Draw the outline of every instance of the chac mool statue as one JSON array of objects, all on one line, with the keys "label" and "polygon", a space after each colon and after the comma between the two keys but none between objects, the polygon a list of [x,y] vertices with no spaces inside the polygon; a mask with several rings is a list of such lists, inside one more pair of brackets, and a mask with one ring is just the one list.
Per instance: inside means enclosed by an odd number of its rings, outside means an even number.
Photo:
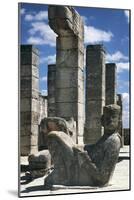
[{"label": "chac mool statue", "polygon": [[48,134],[48,148],[50,152],[54,166],[54,170],[46,177],[45,182],[45,186],[59,185],[86,186],[103,186],[107,185],[113,173],[116,164],[118,160],[118,157],[121,145],[121,139],[118,130],[119,123],[120,117],[120,107],[115,104],[105,106],[102,118],[101,117],[102,126],[104,126],[104,135],[100,138],[96,144],[88,145],[88,144],[83,147],[83,150],[80,150],[77,146],[72,140],[70,136],[61,131],[53,131]]}]

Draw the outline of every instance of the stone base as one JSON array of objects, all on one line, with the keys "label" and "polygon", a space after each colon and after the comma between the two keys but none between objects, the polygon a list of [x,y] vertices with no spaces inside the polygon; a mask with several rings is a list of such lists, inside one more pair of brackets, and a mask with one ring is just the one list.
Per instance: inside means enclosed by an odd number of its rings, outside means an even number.
[{"label": "stone base", "polygon": [[58,185],[53,185],[51,188],[51,190],[55,190],[64,189],[64,190],[69,189],[76,189],[85,190],[88,189],[86,190],[93,189],[97,189],[100,187],[88,186],[72,186]]},{"label": "stone base", "polygon": [[50,168],[51,166],[51,156],[48,150],[44,150],[42,151],[41,151],[36,154],[31,154],[28,158],[29,164],[29,168],[32,170],[36,170]]}]

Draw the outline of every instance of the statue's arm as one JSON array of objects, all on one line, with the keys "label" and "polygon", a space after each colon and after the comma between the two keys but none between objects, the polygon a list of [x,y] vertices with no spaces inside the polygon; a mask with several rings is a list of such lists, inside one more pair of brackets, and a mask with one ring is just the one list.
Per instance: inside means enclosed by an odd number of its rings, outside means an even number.
[{"label": "statue's arm", "polygon": [[117,137],[107,143],[105,147],[105,151],[104,158],[102,162],[101,168],[99,169],[102,179],[102,183],[107,183],[109,180],[111,176],[112,175],[115,168],[116,162],[117,164],[120,149],[121,143],[120,144],[120,139]]},{"label": "statue's arm", "polygon": [[91,176],[93,181],[95,185],[104,185],[109,181],[110,177],[111,176],[117,161],[120,148],[120,142],[117,138],[117,140],[112,141],[107,144],[106,143],[105,150],[104,158],[100,167],[96,167],[98,166],[93,162],[89,156],[85,154],[84,157],[85,157],[84,159],[83,166],[88,170],[89,174],[89,176]]}]

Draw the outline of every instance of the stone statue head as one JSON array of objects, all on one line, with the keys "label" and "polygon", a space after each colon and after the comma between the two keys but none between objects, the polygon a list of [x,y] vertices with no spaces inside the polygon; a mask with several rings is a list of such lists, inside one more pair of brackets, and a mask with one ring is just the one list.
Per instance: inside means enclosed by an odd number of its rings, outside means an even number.
[{"label": "stone statue head", "polygon": [[115,104],[110,104],[112,105],[108,105],[103,108],[103,115],[101,119],[102,125],[103,127],[104,125],[104,130],[105,134],[109,134],[114,132],[118,130],[119,126],[120,118],[120,106],[119,106]]}]

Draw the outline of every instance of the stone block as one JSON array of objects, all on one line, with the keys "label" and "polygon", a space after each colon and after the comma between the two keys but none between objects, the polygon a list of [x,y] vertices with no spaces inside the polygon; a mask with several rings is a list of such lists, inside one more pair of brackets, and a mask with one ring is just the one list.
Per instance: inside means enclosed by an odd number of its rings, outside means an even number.
[{"label": "stone block", "polygon": [[24,52],[29,53],[30,52],[31,53],[32,52],[36,54],[37,55],[39,55],[39,50],[33,45],[21,45],[21,47],[20,48],[22,53],[26,53]]},{"label": "stone block", "polygon": [[80,86],[80,88],[84,81],[84,73],[82,69],[78,68],[71,67],[73,68],[61,67],[63,68],[58,68],[56,73],[57,77],[56,82],[56,88],[62,88],[73,87],[77,87],[78,83],[78,80],[80,84],[81,82]]},{"label": "stone block", "polygon": [[55,98],[50,96],[49,101],[49,105],[53,104],[54,106],[55,102]]},{"label": "stone block", "polygon": [[30,52],[22,52],[21,55],[21,65],[31,65],[32,63],[32,53]]},{"label": "stone block", "polygon": [[33,65],[32,66],[32,76],[38,78],[39,78],[39,70],[37,66]]},{"label": "stone block", "polygon": [[27,76],[30,76],[32,73],[31,66],[29,65],[21,65],[20,69],[20,73],[21,77],[25,76],[23,77]]},{"label": "stone block", "polygon": [[30,146],[26,146],[20,145],[20,150],[21,156],[25,156],[29,155],[31,150]]},{"label": "stone block", "polygon": [[32,82],[30,78],[30,77],[27,76],[27,77],[24,78],[24,76],[21,80],[20,85],[21,90],[29,90],[30,93],[31,87]]},{"label": "stone block", "polygon": [[34,146],[38,146],[38,135],[36,134],[33,135],[32,133],[30,140],[31,138],[31,145]]},{"label": "stone block", "polygon": [[37,68],[39,65],[39,55],[33,53],[32,56],[32,65],[35,65]]},{"label": "stone block", "polygon": [[35,124],[32,124],[31,127],[31,133],[32,135],[36,135],[37,137],[39,130],[39,126]]},{"label": "stone block", "polygon": [[38,128],[39,129],[38,125],[37,125],[31,124],[33,125],[24,125],[20,127],[20,136],[25,136],[38,135],[38,130],[39,132]]},{"label": "stone block", "polygon": [[57,77],[56,82],[56,88],[63,88],[72,87],[76,87],[77,81],[77,73],[76,68],[70,68],[64,67],[62,68],[58,68],[56,74]]},{"label": "stone block", "polygon": [[35,77],[32,77],[32,87],[31,88],[35,90],[38,90],[39,92],[39,86],[38,82],[39,84],[39,79]]},{"label": "stone block", "polygon": [[24,98],[20,100],[20,111],[22,112],[26,112],[31,110],[31,103],[30,98],[28,99],[29,98]]},{"label": "stone block", "polygon": [[68,20],[72,21],[72,14],[71,9],[68,8],[70,7],[64,6],[56,6],[50,5],[48,8],[48,15],[50,20],[53,19],[57,18],[64,19],[70,19]]},{"label": "stone block", "polygon": [[59,103],[62,102],[60,103],[64,102],[62,103],[66,102],[64,103],[69,102],[67,103],[71,102],[69,103],[73,102],[78,101],[77,97],[76,88],[71,87],[69,88],[59,88],[56,90],[56,94],[59,94],[57,95],[56,96],[56,103]]},{"label": "stone block", "polygon": [[21,126],[28,124],[28,125],[32,124],[36,125],[35,124],[37,125],[38,124],[39,114],[40,113],[36,112],[27,111],[25,112],[21,112],[20,116],[21,122]]},{"label": "stone block", "polygon": [[122,131],[124,131],[124,145],[130,145],[130,129],[128,128],[126,128]]},{"label": "stone block", "polygon": [[74,117],[75,120],[77,115],[76,109],[77,111],[77,107],[76,103],[71,103],[69,102],[67,103],[68,102],[64,103],[59,102],[61,103],[56,103],[56,115],[62,117],[66,119],[66,118],[70,117]]},{"label": "stone block", "polygon": [[35,135],[27,135],[23,136],[25,135],[21,136],[20,141],[20,143],[21,147],[26,146],[30,146],[28,147],[35,146],[37,147],[38,143],[38,135],[37,134]]},{"label": "stone block", "polygon": [[[21,125],[20,128],[20,137],[23,136],[30,136],[31,134],[31,125]],[[20,139],[21,141],[21,138]]]},{"label": "stone block", "polygon": [[37,112],[31,112],[31,124],[38,125],[39,121],[39,113]]},{"label": "stone block", "polygon": [[21,65],[33,65],[31,64],[35,65],[39,65],[39,60],[38,49],[31,45],[21,45],[21,57],[20,62],[21,60]]},{"label": "stone block", "polygon": [[28,124],[29,126],[31,123],[31,112],[29,111],[25,112],[21,112],[20,115],[20,122],[21,126]]},{"label": "stone block", "polygon": [[20,142],[21,146],[30,146],[31,144],[31,139],[30,135],[25,135],[27,136],[21,136],[20,140],[21,138],[21,144]]},{"label": "stone block", "polygon": [[84,59],[83,60],[84,53],[82,53],[79,51],[75,49],[70,49],[68,50],[57,50],[57,55],[56,66],[60,66],[61,68],[64,67],[70,68],[75,67],[79,67],[83,69]]},{"label": "stone block", "polygon": [[85,127],[84,131],[84,135],[83,140],[84,138],[84,144],[94,144],[99,140],[102,135],[103,135],[104,131],[103,126],[101,129],[101,136],[100,133],[100,128],[87,128]]},{"label": "stone block", "polygon": [[36,145],[31,145],[30,148],[30,154],[36,154],[38,151],[38,146]]},{"label": "stone block", "polygon": [[20,101],[23,101],[23,98],[31,98],[32,95],[30,91],[28,90],[30,89],[26,89],[22,88],[24,89],[20,89]]},{"label": "stone block", "polygon": [[29,167],[31,170],[36,169],[43,169],[50,168],[51,166],[51,156],[48,150],[43,150],[39,152],[34,155],[34,154],[29,155],[28,159],[29,163]]},{"label": "stone block", "polygon": [[32,76],[39,77],[39,71],[37,66],[32,65],[32,68],[31,65],[21,65],[20,70],[21,77],[25,77],[24,78],[28,76]]},{"label": "stone block", "polygon": [[[39,101],[39,90],[35,89],[31,89],[31,98]],[[38,104],[39,104],[39,103],[38,102]]]},{"label": "stone block", "polygon": [[31,99],[31,111],[34,112],[38,113],[39,111],[39,99],[33,99],[35,98]]},{"label": "stone block", "polygon": [[57,44],[56,49],[58,50],[62,50],[77,49],[75,50],[79,49],[79,51],[84,52],[84,46],[81,40],[82,39],[80,39],[76,36],[68,36],[64,37],[57,37]]}]

